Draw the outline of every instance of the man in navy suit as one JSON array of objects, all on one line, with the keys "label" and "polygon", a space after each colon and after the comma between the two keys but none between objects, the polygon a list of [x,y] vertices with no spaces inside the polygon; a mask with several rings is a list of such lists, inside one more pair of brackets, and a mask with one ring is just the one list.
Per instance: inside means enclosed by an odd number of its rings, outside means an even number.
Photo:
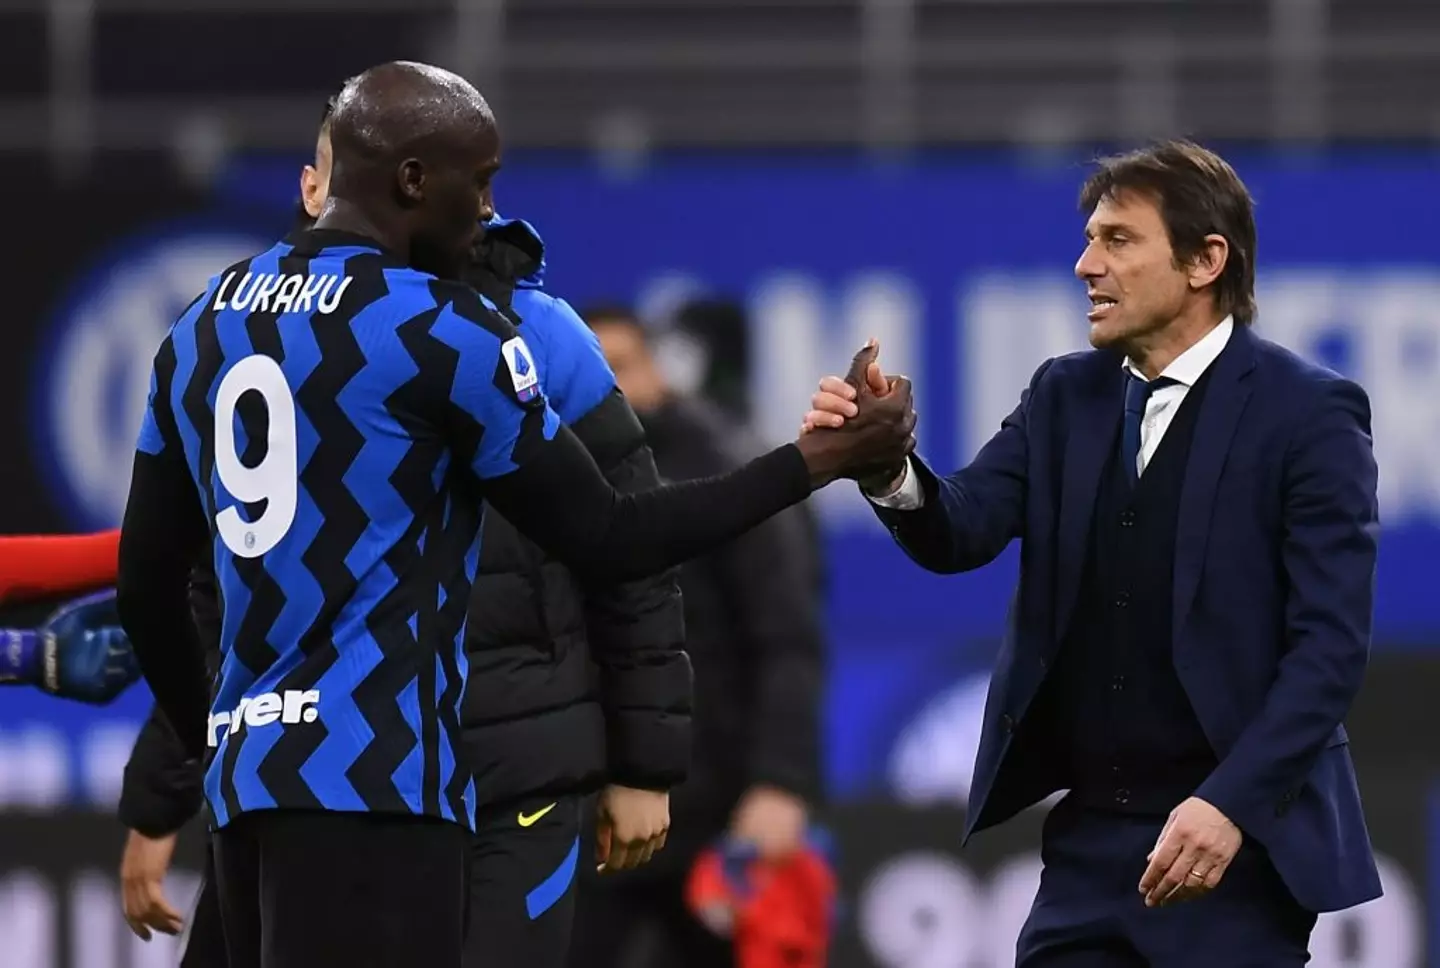
[{"label": "man in navy suit", "polygon": [[[911,558],[931,572],[955,573],[985,566],[1015,538],[1022,540],[1019,587],[988,697],[965,834],[1000,823],[1058,790],[1070,791],[1045,820],[1040,889],[1017,946],[1019,968],[1283,966],[1304,964],[1316,913],[1355,906],[1382,893],[1342,723],[1360,686],[1368,658],[1378,522],[1368,399],[1360,387],[1253,334],[1255,232],[1251,196],[1230,166],[1211,152],[1187,142],[1168,142],[1102,162],[1082,190],[1086,245],[1074,270],[1090,291],[1090,351],[1052,359],[1038,369],[1016,408],[968,467],[941,478],[916,457],[861,482],[880,519]],[[885,395],[890,384],[874,363],[823,381],[806,426],[838,426],[861,394]]]}]

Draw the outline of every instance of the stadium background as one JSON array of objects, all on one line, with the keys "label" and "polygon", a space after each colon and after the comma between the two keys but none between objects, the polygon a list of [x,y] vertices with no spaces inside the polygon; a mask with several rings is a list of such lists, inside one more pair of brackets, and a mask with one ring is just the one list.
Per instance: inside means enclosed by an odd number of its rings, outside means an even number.
[{"label": "stadium background", "polygon": [[[1349,727],[1388,896],[1320,923],[1312,963],[1323,968],[1440,967],[1440,754],[1432,707],[1440,685],[1440,168],[1440,5],[1420,0],[747,0],[205,0],[13,0],[0,7],[0,169],[6,185],[1,343],[0,530],[11,533],[108,527],[118,520],[151,353],[167,323],[215,269],[262,246],[286,227],[322,100],[343,77],[376,61],[405,56],[446,64],[474,78],[495,104],[509,147],[497,190],[501,212],[530,219],[548,240],[550,288],[574,301],[630,299],[656,319],[693,293],[738,298],[751,313],[751,402],[762,431],[779,440],[792,433],[817,375],[836,370],[866,335],[879,335],[887,368],[912,374],[920,396],[922,450],[947,467],[966,459],[998,423],[1038,361],[1083,344],[1082,290],[1069,273],[1081,239],[1074,193],[1094,150],[1187,132],[1224,148],[1258,198],[1261,332],[1358,378],[1372,393],[1384,515],[1374,663]],[[1036,877],[1038,812],[956,851],[984,688],[1015,570],[1014,552],[978,574],[941,580],[906,563],[854,495],[838,487],[821,500],[830,553],[828,770],[846,899],[833,964],[903,968],[999,968],[1006,965]],[[110,815],[125,757],[150,698],[138,687],[108,708],[88,709],[11,689],[0,695],[0,967],[133,968],[174,964],[164,940],[144,946],[123,930],[115,879],[122,833]],[[193,890],[193,868],[180,866],[173,893]]]}]

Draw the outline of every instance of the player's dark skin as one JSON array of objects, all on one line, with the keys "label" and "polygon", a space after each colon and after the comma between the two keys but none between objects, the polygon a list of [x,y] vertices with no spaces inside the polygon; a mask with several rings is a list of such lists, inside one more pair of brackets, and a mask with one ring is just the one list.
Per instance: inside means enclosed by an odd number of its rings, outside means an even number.
[{"label": "player's dark skin", "polygon": [[[397,62],[377,66],[355,77],[339,95],[331,123],[333,163],[329,197],[314,227],[352,232],[371,237],[418,269],[449,278],[457,273],[473,246],[495,174],[500,168],[501,140],[492,112],[477,90],[458,76],[427,65]],[[796,441],[816,488],[842,477],[859,477],[865,470],[895,466],[913,449],[915,417],[908,378],[892,379],[890,392],[878,397],[868,390],[864,375],[879,348],[868,343],[852,362],[850,380],[860,390],[859,413],[837,430],[816,430]]]},{"label": "player's dark skin", "polygon": [[454,75],[421,65],[395,63],[378,66],[358,76],[340,93],[330,127],[333,160],[329,197],[314,227],[347,231],[372,237],[416,268],[442,276],[456,275],[477,237],[482,206],[500,162],[500,137],[489,107],[474,89]]}]

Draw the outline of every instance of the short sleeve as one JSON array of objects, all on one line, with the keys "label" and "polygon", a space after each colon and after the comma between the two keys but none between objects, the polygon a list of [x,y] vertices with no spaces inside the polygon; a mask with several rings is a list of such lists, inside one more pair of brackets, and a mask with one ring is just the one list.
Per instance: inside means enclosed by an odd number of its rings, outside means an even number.
[{"label": "short sleeve", "polygon": [[458,353],[450,389],[450,403],[459,456],[468,461],[474,473],[482,480],[506,475],[522,467],[546,440],[552,439],[560,426],[559,416],[551,409],[542,389],[542,378],[536,358],[522,336],[497,313],[482,321],[461,316],[451,305],[440,312],[431,334]]},{"label": "short sleeve", "polygon": [[548,367],[544,379],[544,389],[552,407],[564,423],[573,425],[610,396],[616,385],[614,374],[604,356],[598,338],[567,302],[538,291],[516,293],[516,307],[524,321],[523,332],[542,346],[536,348]]}]

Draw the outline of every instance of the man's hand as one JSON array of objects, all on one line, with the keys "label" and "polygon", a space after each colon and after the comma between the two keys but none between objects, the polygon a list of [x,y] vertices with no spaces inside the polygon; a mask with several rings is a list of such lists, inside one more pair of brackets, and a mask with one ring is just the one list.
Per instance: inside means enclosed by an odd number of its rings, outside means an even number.
[{"label": "man's hand", "polygon": [[855,355],[844,382],[855,392],[853,400],[846,400],[846,419],[811,425],[809,414],[796,444],[806,459],[815,486],[822,487],[838,478],[849,478],[869,484],[883,479],[893,479],[915,446],[914,429],[916,421],[910,382],[906,377],[886,377],[880,374],[877,361],[878,345],[872,338]]},{"label": "man's hand", "polygon": [[[854,402],[859,394],[859,387],[847,382],[847,378],[831,375],[821,379],[818,390],[812,397],[812,409],[806,414],[801,427],[801,435],[820,427],[837,428],[843,426],[845,420],[857,416],[858,408]],[[865,370],[865,384],[875,396],[885,396],[891,388],[891,381],[883,375],[877,361],[872,360]]]},{"label": "man's hand", "polygon": [[1149,858],[1149,864],[1138,886],[1148,908],[1190,899],[1207,893],[1216,887],[1241,846],[1243,836],[1239,828],[1212,805],[1197,797],[1190,797],[1173,810]]},{"label": "man's hand", "polygon": [[732,818],[730,833],[734,839],[755,845],[763,858],[782,858],[798,850],[803,843],[808,821],[807,808],[803,800],[786,791],[773,787],[757,785],[748,790],[738,804]]},{"label": "man's hand", "polygon": [[151,929],[170,935],[177,935],[183,927],[183,918],[168,902],[164,893],[164,881],[173,856],[177,833],[158,838],[149,838],[132,829],[128,834],[121,863],[122,898],[125,920],[134,934],[147,942],[152,938]]},{"label": "man's hand", "polygon": [[602,874],[610,871],[631,869],[647,863],[656,851],[664,848],[669,826],[668,792],[637,789],[608,784],[601,792],[597,804],[596,860],[598,872]]}]

